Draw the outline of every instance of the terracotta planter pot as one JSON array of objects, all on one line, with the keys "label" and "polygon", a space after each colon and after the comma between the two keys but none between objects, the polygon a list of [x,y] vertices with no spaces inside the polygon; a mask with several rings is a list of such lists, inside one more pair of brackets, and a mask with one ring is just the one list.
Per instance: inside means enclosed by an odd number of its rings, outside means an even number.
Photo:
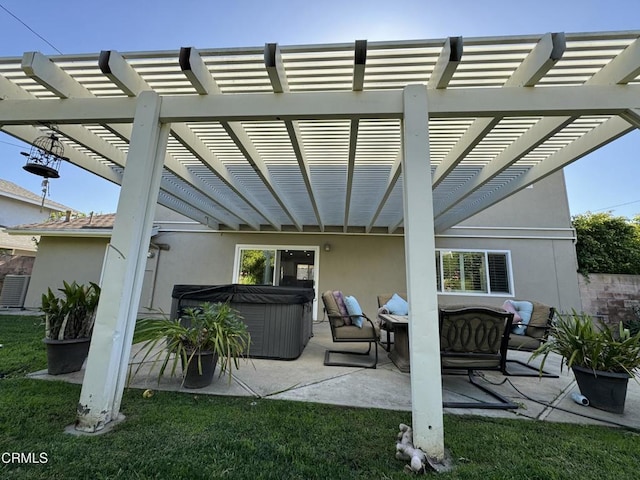
[{"label": "terracotta planter pot", "polygon": [[[202,352],[199,354],[193,356],[184,374],[184,378],[183,385],[185,388],[194,389],[206,387],[212,383],[217,362],[217,355],[212,352]],[[200,364],[199,364],[198,357],[200,357]],[[199,366],[201,364],[201,371]]]},{"label": "terracotta planter pot", "polygon": [[42,341],[46,344],[47,352],[48,374],[52,375],[56,375],[74,372],[80,370],[88,354],[90,343],[90,338],[71,339],[63,340],[54,340],[46,338]]},{"label": "terracotta planter pot", "polygon": [[600,371],[596,370],[596,374],[590,369],[577,366],[573,366],[572,369],[581,393],[589,400],[589,404],[594,407],[603,410],[615,413],[622,414],[624,410],[628,381],[630,377],[627,373],[617,373]]}]

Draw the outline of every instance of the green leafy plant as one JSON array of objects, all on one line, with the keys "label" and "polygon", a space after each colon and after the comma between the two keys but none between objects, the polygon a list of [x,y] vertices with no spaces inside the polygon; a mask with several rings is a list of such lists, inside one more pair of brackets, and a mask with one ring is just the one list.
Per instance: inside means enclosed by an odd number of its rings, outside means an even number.
[{"label": "green leafy plant", "polygon": [[70,283],[63,281],[63,288],[58,289],[62,296],[55,294],[49,287],[41,299],[41,310],[45,315],[45,335],[46,339],[58,340],[82,338],[89,338],[92,332],[101,289],[97,284],[90,282],[86,285],[80,284],[74,281]]},{"label": "green leafy plant", "polygon": [[574,309],[571,314],[559,315],[551,328],[549,339],[532,353],[531,359],[541,356],[543,357],[540,368],[542,370],[549,353],[555,353],[563,357],[563,364],[570,368],[575,365],[594,370],[619,373],[626,373],[633,377],[635,371],[640,365],[640,334],[633,335],[621,323],[617,331],[601,322],[598,328],[594,323],[592,317],[584,313],[577,313]]},{"label": "green leafy plant", "polygon": [[[178,363],[186,371],[188,365],[194,361],[201,362],[198,354],[212,352],[217,355],[220,368],[220,376],[227,372],[230,382],[233,367],[239,369],[239,360],[249,353],[250,335],[240,314],[226,303],[212,303],[206,302],[199,306],[185,309],[183,317],[178,319],[160,318],[144,318],[137,322],[133,340],[134,344],[144,342],[141,348],[135,355],[142,355],[141,361],[133,375],[137,374],[145,361],[152,358],[154,367],[159,361],[160,365],[158,383],[169,367],[170,376],[176,375]],[[198,371],[202,374],[202,367],[199,362]]]},{"label": "green leafy plant", "polygon": [[624,320],[624,327],[628,329],[631,335],[637,335],[640,331],[640,306],[636,305],[632,307],[632,309],[634,316],[631,318]]}]

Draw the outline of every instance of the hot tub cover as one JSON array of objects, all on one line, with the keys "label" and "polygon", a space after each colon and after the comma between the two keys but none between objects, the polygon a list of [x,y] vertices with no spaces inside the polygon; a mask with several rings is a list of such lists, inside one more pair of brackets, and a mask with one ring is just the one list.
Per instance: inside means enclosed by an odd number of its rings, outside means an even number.
[{"label": "hot tub cover", "polygon": [[286,287],[281,286],[228,284],[229,285],[174,285],[172,298],[179,300],[186,299],[213,302],[248,303],[277,304],[283,303],[288,304],[302,304],[313,301],[315,294],[314,288]]}]

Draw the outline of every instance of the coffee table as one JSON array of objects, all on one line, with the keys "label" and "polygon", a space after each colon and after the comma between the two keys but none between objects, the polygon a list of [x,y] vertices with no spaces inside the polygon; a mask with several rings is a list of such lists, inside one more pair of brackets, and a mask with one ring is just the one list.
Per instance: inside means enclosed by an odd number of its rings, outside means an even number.
[{"label": "coffee table", "polygon": [[408,316],[387,314],[379,314],[380,319],[385,322],[394,333],[394,340],[393,347],[388,356],[400,371],[405,373],[410,372],[409,336],[408,333]]}]

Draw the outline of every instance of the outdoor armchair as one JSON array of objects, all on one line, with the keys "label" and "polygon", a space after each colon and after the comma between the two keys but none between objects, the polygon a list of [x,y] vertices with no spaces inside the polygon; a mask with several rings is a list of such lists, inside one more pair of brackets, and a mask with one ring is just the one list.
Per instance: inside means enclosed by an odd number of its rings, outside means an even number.
[{"label": "outdoor armchair", "polygon": [[497,402],[444,402],[443,407],[454,408],[514,409],[518,406],[493,390],[475,380],[475,370],[497,370],[504,373],[509,334],[513,319],[513,314],[500,309],[495,309],[488,307],[470,307],[466,308],[443,308],[439,309],[441,367],[444,374],[457,373],[465,370],[472,384],[497,400]]},{"label": "outdoor armchair", "polygon": [[[322,294],[322,298],[325,310],[330,326],[333,342],[340,343],[367,343],[369,348],[365,351],[337,350],[327,350],[325,354],[324,365],[333,366],[349,366],[369,368],[376,368],[378,360],[378,353],[377,344],[379,335],[373,323],[359,308],[349,313],[346,305],[340,305],[346,297],[341,292],[328,290]],[[373,345],[374,351],[374,359],[370,355]]]},{"label": "outdoor armchair", "polygon": [[[531,352],[537,349],[547,339],[556,311],[554,307],[535,301],[509,301],[504,302],[503,307],[508,311],[514,313],[514,318],[513,327],[509,337],[508,348],[511,350],[517,350]],[[518,373],[506,371],[504,372],[510,375],[525,376],[541,376],[557,378],[559,376],[544,372],[540,375],[539,369],[520,360],[514,359],[508,359],[507,363],[515,363],[534,371],[536,372],[526,373],[520,372]]]}]

